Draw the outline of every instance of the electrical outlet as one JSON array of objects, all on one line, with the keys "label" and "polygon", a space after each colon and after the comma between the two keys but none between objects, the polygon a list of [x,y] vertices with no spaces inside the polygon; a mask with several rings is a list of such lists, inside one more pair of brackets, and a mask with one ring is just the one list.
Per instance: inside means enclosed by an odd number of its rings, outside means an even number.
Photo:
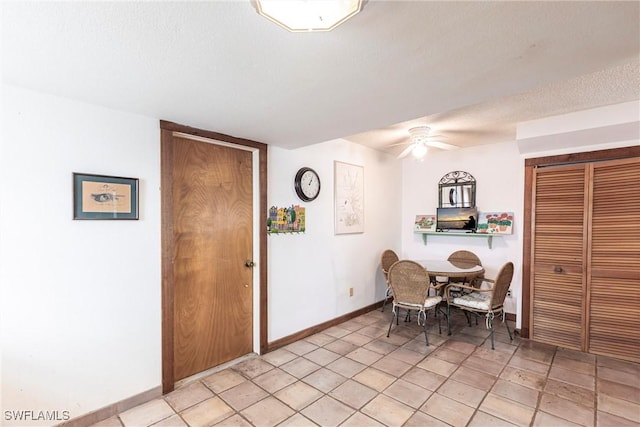
[{"label": "electrical outlet", "polygon": [[349,295],[351,298],[354,294],[354,288],[352,287],[350,288],[349,289]]}]

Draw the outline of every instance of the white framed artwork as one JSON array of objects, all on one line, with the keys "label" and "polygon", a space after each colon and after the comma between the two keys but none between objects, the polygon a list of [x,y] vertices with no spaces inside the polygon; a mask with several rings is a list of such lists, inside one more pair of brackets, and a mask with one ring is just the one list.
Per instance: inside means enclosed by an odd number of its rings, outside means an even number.
[{"label": "white framed artwork", "polygon": [[425,231],[436,232],[436,215],[432,214],[420,214],[416,215],[414,225],[415,231]]},{"label": "white framed artwork", "polygon": [[343,234],[364,233],[364,167],[337,161],[334,161],[334,184],[335,234]]}]

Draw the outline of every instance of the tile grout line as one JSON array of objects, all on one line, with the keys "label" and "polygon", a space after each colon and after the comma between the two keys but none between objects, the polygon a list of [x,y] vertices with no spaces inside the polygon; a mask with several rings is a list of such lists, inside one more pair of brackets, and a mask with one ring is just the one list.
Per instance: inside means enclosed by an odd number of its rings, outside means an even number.
[{"label": "tile grout line", "polygon": [[[496,379],[493,383],[491,387],[485,394],[482,399],[479,403],[477,407],[476,407],[472,416],[467,424],[468,424],[473,420],[475,416],[480,410],[481,405],[485,401],[487,397],[491,392],[500,378],[500,374],[505,370],[511,360],[514,356],[521,344],[516,345],[516,350],[513,351],[507,361],[502,368],[496,377]],[[498,418],[505,420],[503,421],[511,422],[502,418],[496,415],[492,415]],[[483,343],[485,345],[487,339],[491,339],[488,336]],[[534,411],[534,417],[532,417],[532,421],[535,416],[535,412]],[[507,321],[505,318],[505,322]]]},{"label": "tile grout line", "polygon": [[[392,399],[392,400],[409,408],[413,411],[411,414],[403,424],[404,425],[407,421],[413,417],[418,413],[422,413],[419,408],[415,408],[403,402],[398,400],[392,396],[389,396],[383,392],[387,390],[401,379],[401,376],[394,375],[394,380],[386,387],[380,391],[375,390],[377,394],[375,395],[359,408],[354,408],[356,411],[356,413],[359,413],[365,416],[369,416],[361,411],[362,407],[363,408],[379,396],[383,396]],[[424,355],[424,357],[419,361],[410,365],[411,367],[407,372],[412,368],[416,368],[423,369],[418,367],[418,364],[422,362],[432,354],[435,349],[439,347],[448,341],[448,339],[439,345],[434,345],[434,350]],[[386,374],[388,373],[376,368],[371,364],[366,366],[377,370]],[[419,336],[423,335],[423,331],[419,331],[421,332],[414,338],[408,340],[405,344],[415,339]],[[386,336],[383,330],[383,334],[379,336],[374,338],[371,342],[380,338]],[[402,345],[397,345],[394,351],[398,349],[403,348],[404,344]],[[385,357],[389,356],[390,352],[382,355],[381,359]],[[359,346],[359,348],[365,348],[366,343],[365,345]],[[436,392],[433,390],[432,394]],[[423,389],[426,391],[428,389]],[[399,315],[397,318],[399,319]],[[353,380],[357,382],[357,380]],[[441,335],[441,333],[438,334]],[[426,398],[425,403],[427,399]]]},{"label": "tile grout line", "polygon": [[[557,354],[558,348],[556,345],[550,362],[549,367],[545,376],[545,380],[542,388],[539,394],[536,405],[535,412],[534,416],[530,424],[532,427],[540,411],[540,404],[544,396],[544,392],[546,388],[549,378],[550,373]],[[565,420],[568,421],[573,423],[573,421]],[[566,418],[558,417],[564,419]]]}]

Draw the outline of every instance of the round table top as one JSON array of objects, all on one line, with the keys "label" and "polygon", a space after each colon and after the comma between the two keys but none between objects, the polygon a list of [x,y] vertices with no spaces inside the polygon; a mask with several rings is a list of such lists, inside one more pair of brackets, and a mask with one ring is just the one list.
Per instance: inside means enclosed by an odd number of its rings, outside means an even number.
[{"label": "round table top", "polygon": [[485,272],[484,268],[471,262],[456,261],[452,262],[447,260],[418,260],[417,262],[423,266],[431,276],[446,276],[452,278],[466,278],[479,276]]}]

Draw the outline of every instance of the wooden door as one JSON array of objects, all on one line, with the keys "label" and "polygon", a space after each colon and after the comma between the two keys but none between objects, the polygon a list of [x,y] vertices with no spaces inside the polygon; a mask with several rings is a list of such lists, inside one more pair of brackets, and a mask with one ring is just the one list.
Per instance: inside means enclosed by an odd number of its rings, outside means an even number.
[{"label": "wooden door", "polygon": [[578,350],[582,348],[584,336],[583,309],[586,284],[585,273],[588,218],[585,203],[587,169],[585,165],[535,168],[533,194],[534,206],[532,217],[532,239],[531,282],[534,284],[530,301],[532,314],[530,327],[532,339]]},{"label": "wooden door", "polygon": [[593,163],[593,186],[588,285],[589,291],[588,314],[588,340],[587,351],[640,362],[640,335],[638,331],[638,319],[640,319],[640,280],[640,158]]},{"label": "wooden door", "polygon": [[196,140],[173,137],[172,193],[174,313],[173,337],[174,380],[181,379],[251,352],[253,340],[253,287],[252,268],[245,265],[246,260],[252,260],[253,183],[252,154],[248,151]]}]

